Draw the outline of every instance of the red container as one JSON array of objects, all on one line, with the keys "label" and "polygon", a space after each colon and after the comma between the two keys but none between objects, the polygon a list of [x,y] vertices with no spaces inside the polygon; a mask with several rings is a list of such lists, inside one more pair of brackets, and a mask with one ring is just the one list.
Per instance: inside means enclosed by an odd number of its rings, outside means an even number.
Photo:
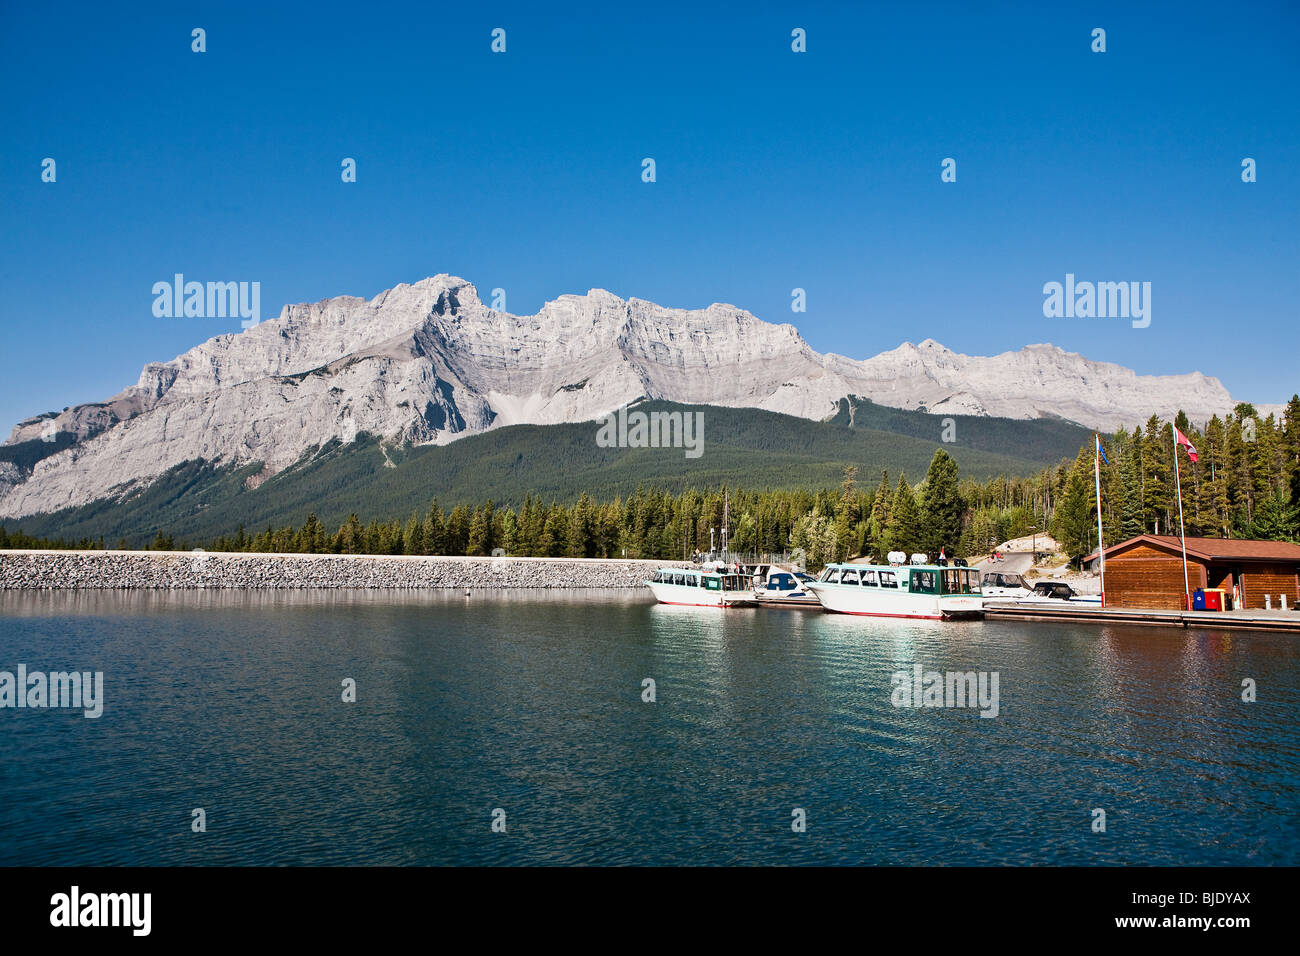
[{"label": "red container", "polygon": [[1224,608],[1224,591],[1221,589],[1206,589],[1204,593],[1205,601],[1205,609],[1208,611],[1222,611]]}]

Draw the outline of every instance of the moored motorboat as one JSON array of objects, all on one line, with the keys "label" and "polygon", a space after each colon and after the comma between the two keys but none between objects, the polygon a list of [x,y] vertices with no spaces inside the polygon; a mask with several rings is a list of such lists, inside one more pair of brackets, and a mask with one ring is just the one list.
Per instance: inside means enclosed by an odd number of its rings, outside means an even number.
[{"label": "moored motorboat", "polygon": [[821,602],[806,586],[814,580],[812,576],[798,571],[789,571],[775,565],[767,568],[765,575],[755,575],[754,597],[760,605],[767,607],[799,607],[820,608]]},{"label": "moored motorboat", "polygon": [[1020,574],[1006,572],[984,571],[979,588],[985,599],[1009,600],[1019,600],[1033,597],[1033,589]]},{"label": "moored motorboat", "polygon": [[995,572],[984,572],[980,589],[986,602],[1029,604],[1051,603],[1056,604],[1065,602],[1101,606],[1100,594],[1083,594],[1078,592],[1065,581],[1040,580],[1030,584],[1018,574]]},{"label": "moored motorboat", "polygon": [[857,615],[946,620],[983,617],[983,604],[977,571],[969,568],[915,563],[911,565],[828,564],[819,579],[807,585],[828,611]]},{"label": "moored motorboat", "polygon": [[750,578],[746,575],[724,568],[691,568],[669,567],[657,570],[653,578],[646,583],[659,603],[665,604],[727,608],[734,607],[752,607],[757,605]]}]

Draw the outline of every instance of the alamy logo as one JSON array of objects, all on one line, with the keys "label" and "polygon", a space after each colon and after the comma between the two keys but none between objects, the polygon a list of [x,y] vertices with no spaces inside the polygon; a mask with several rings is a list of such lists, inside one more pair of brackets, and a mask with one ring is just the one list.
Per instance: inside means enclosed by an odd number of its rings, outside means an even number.
[{"label": "alamy logo", "polygon": [[100,717],[103,712],[103,672],[28,672],[26,665],[19,663],[16,672],[0,671],[0,708],[32,708],[36,709],[57,708],[82,709],[84,718],[93,719]]},{"label": "alamy logo", "polygon": [[891,701],[896,708],[979,708],[981,718],[996,718],[999,712],[999,672],[926,672],[921,664],[915,663],[911,672],[899,670],[893,674]]},{"label": "alamy logo", "polygon": [[1068,273],[1064,284],[1053,281],[1046,283],[1042,289],[1044,296],[1043,315],[1048,318],[1073,317],[1086,318],[1131,318],[1133,328],[1147,328],[1151,320],[1151,282],[1076,282],[1074,274]]},{"label": "alamy logo", "polygon": [[56,893],[51,898],[50,924],[54,927],[130,927],[136,937],[148,936],[151,931],[151,893],[82,893],[77,885],[73,885],[68,893]]},{"label": "alamy logo", "polygon": [[213,318],[242,317],[241,327],[248,329],[260,323],[260,282],[210,282],[185,281],[183,274],[177,273],[171,283],[160,281],[153,284],[152,294],[156,297],[153,306],[153,316],[160,318],[186,317]]},{"label": "alamy logo", "polygon": [[604,448],[656,448],[665,447],[684,448],[686,459],[699,458],[703,450],[703,412],[668,412],[656,411],[648,413],[637,410],[629,412],[624,406],[606,416],[596,436],[597,446]]}]

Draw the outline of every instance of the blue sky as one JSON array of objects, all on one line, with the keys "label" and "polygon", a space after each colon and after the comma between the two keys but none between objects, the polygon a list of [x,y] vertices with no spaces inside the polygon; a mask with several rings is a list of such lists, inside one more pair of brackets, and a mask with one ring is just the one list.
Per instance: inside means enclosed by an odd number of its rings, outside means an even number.
[{"label": "blue sky", "polygon": [[[1175,4],[800,4],[458,5],[321,2],[292,11],[262,4],[0,5],[0,294],[3,350],[0,429],[38,412],[105,398],[135,381],[141,367],[240,326],[237,319],[155,318],[151,286],[181,271],[188,279],[260,281],[264,318],[286,303],[374,293],[442,271],[506,292],[509,312],[530,313],[555,296],[599,287],[681,308],[728,301],[772,322],[794,322],[814,348],[860,358],[930,336],[961,352],[991,354],[1042,341],[1151,374],[1201,370],[1220,378],[1236,398],[1275,403],[1300,390],[1300,97],[1300,6],[1293,3]],[[1083,280],[1152,282],[1152,325],[1136,330],[1125,319],[1044,319],[1042,286],[1069,273]],[[357,159],[357,183],[340,182],[342,158]],[[943,158],[957,159],[957,183],[939,181]],[[207,53],[191,52],[191,28],[207,30]],[[492,28],[506,29],[507,53],[490,52]],[[1258,182],[1241,182],[1242,158],[1257,160]],[[807,313],[791,313],[792,288],[806,289]],[[1105,54],[1090,51],[1092,28],[1107,30]],[[791,52],[793,28],[807,30],[807,53]],[[642,158],[656,159],[657,182],[641,182]],[[56,159],[57,182],[41,182],[43,158]]]}]

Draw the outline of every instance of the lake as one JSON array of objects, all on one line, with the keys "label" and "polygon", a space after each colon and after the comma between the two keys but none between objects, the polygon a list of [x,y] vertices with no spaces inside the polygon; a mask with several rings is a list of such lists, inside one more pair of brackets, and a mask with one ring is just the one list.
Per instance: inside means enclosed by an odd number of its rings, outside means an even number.
[{"label": "lake", "polygon": [[[945,623],[847,617],[803,610],[718,610],[656,606],[643,591],[380,592],[212,592],[0,592],[0,670],[103,672],[103,713],[95,720],[72,708],[0,708],[0,863],[48,865],[279,864],[1062,864],[1300,864],[1300,635],[1010,622]],[[897,706],[918,689],[920,670],[978,674],[997,707]],[[1245,679],[1256,682],[1257,701],[1242,701]],[[191,828],[200,807],[207,831]]]}]

